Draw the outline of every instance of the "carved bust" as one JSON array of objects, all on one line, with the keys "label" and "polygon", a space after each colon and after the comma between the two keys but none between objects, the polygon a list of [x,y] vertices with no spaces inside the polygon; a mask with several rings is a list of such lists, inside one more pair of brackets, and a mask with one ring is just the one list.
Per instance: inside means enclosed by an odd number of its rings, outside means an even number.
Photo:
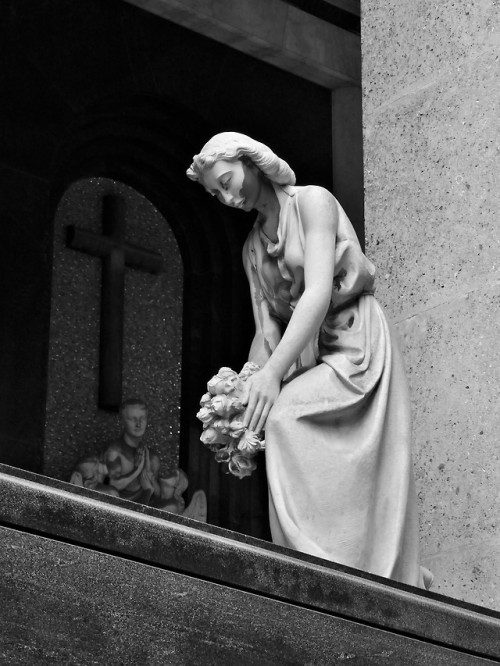
[{"label": "carved bust", "polygon": [[100,454],[87,455],[79,460],[70,478],[71,483],[118,497],[144,504],[176,514],[207,522],[207,506],[205,493],[201,490],[195,492],[187,508],[183,496],[188,486],[188,478],[184,471],[178,469],[168,477],[160,477],[160,458],[144,441],[148,423],[148,406],[142,399],[131,398],[123,402],[120,409],[121,434],[115,439],[107,443]]}]

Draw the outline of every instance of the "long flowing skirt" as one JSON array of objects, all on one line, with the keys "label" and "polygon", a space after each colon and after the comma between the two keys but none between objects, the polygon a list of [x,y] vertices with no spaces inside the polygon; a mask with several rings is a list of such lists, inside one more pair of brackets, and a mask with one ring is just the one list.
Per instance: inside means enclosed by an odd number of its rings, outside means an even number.
[{"label": "long flowing skirt", "polygon": [[428,587],[431,579],[419,565],[418,526],[410,447],[411,429],[409,391],[400,352],[395,344],[383,312],[373,295],[363,295],[355,303],[325,321],[319,340],[320,363],[285,384],[269,416],[266,426],[266,460],[270,497],[270,522],[273,542],[312,555],[419,587]]}]

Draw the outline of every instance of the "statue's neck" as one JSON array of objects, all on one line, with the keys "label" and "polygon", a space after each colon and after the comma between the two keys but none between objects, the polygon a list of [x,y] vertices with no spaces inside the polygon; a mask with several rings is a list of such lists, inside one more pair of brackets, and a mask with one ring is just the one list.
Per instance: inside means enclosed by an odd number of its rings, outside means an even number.
[{"label": "statue's neck", "polygon": [[260,218],[264,221],[268,220],[271,221],[278,219],[280,210],[280,204],[275,190],[271,182],[266,178],[262,178],[261,183],[261,187],[259,199],[256,206]]},{"label": "statue's neck", "polygon": [[127,433],[123,433],[123,438],[126,444],[133,448],[138,448],[139,445],[142,439],[142,437],[136,437],[132,436]]}]

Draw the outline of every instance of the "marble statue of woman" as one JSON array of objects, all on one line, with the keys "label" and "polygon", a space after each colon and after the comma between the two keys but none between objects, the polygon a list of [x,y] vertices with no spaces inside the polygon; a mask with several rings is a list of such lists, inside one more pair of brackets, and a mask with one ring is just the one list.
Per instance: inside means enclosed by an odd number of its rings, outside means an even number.
[{"label": "marble statue of woman", "polygon": [[270,523],[273,543],[415,586],[429,587],[432,575],[419,565],[418,526],[410,447],[410,409],[408,389],[402,359],[383,311],[374,295],[375,268],[362,251],[350,221],[334,196],[320,186],[296,186],[294,171],[267,146],[242,134],[227,131],[213,137],[194,158],[186,174],[226,205],[246,211],[256,210],[257,217],[243,249],[243,259],[250,286],[256,330],[248,359],[262,368],[247,381],[245,426],[258,432],[265,428],[266,462],[270,501]]}]

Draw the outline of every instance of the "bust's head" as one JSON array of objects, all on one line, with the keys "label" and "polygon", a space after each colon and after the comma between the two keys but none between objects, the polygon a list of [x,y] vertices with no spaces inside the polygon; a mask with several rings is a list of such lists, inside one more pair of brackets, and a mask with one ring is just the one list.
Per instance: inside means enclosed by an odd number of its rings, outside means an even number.
[{"label": "bust's head", "polygon": [[120,416],[123,427],[124,435],[129,437],[135,442],[141,439],[144,435],[147,427],[148,417],[148,410],[147,405],[143,400],[132,398],[123,402],[120,407]]}]

